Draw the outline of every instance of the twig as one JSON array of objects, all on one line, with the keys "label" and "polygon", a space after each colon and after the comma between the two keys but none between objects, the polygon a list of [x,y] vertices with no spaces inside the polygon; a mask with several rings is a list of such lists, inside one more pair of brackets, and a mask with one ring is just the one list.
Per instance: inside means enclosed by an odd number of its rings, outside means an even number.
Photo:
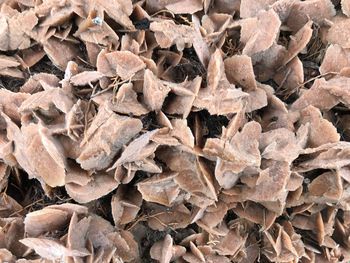
[{"label": "twig", "polygon": [[95,93],[96,94],[93,94],[89,97],[92,98],[93,98],[102,94],[108,91],[113,87],[111,86],[107,87],[107,88]]},{"label": "twig", "polygon": [[317,79],[331,74],[335,75],[339,75],[339,73],[337,72],[327,72],[323,74],[321,74],[310,79],[304,82],[295,88],[298,89],[305,85],[306,84],[311,82]]},{"label": "twig", "polygon": [[175,18],[175,14],[169,10],[163,9],[165,10],[160,10],[150,16],[153,17],[163,12],[166,13],[170,14],[172,17],[173,18]]},{"label": "twig", "polygon": [[120,85],[125,83],[131,80],[129,79],[121,81],[119,81],[119,78],[115,78],[112,84],[110,84],[107,88],[100,91],[96,93],[91,95],[90,98],[93,98],[102,94],[112,89],[113,87],[113,90]]},{"label": "twig", "polygon": [[91,104],[91,100],[88,101],[90,102],[88,102],[84,117],[84,138],[86,137],[88,122],[88,114],[90,110]]},{"label": "twig", "polygon": [[132,223],[127,229],[127,230],[131,230],[134,227],[141,221],[145,221],[150,218],[154,218],[158,221],[163,225],[166,226],[161,220],[156,217],[158,216],[166,213],[168,212],[161,212],[151,215],[141,215],[136,219]]},{"label": "twig", "polygon": [[28,205],[17,211],[16,211],[9,215],[9,217],[11,217],[21,212],[34,205],[42,201],[44,201],[44,199],[42,198],[40,199],[39,199],[32,203]]},{"label": "twig", "polygon": [[277,89],[278,92],[284,85],[289,76],[292,71],[290,67],[287,71],[286,75],[285,76],[280,84]]}]

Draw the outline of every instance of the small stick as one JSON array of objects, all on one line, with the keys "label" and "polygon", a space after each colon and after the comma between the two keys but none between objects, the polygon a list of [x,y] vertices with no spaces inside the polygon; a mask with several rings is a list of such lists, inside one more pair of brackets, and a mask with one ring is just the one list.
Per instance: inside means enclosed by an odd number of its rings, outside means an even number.
[{"label": "small stick", "polygon": [[9,215],[9,217],[11,217],[19,213],[32,206],[44,200],[42,197],[41,199],[37,200],[34,202],[28,205],[17,211],[16,211]]},{"label": "small stick", "polygon": [[311,82],[317,79],[331,74],[335,75],[339,75],[339,73],[337,72],[327,72],[323,74],[321,74],[310,79],[304,82],[298,86],[297,87],[296,89],[298,89],[306,84]]}]

